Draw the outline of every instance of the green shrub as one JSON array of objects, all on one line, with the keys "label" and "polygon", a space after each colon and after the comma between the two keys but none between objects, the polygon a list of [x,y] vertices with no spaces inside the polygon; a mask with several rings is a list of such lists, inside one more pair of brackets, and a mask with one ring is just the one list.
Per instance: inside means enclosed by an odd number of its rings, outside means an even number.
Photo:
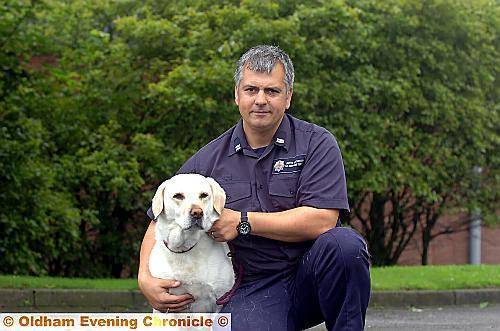
[{"label": "green shrub", "polygon": [[[291,114],[327,127],[337,137],[343,153],[353,214],[362,221],[354,224],[366,235],[376,264],[393,264],[419,226],[431,230],[443,212],[482,208],[487,217],[498,200],[498,57],[499,5],[494,1],[411,0],[357,1],[145,1],[79,1],[64,2],[48,0],[43,2],[9,1],[0,7],[0,169],[0,234],[0,273],[92,277],[118,277],[136,274],[140,241],[147,223],[145,213],[157,184],[173,174],[191,154],[235,123],[239,115],[234,103],[232,75],[237,58],[250,47],[259,43],[278,44],[289,53],[297,69]],[[471,169],[475,164],[484,168],[482,192],[472,190]]]}]

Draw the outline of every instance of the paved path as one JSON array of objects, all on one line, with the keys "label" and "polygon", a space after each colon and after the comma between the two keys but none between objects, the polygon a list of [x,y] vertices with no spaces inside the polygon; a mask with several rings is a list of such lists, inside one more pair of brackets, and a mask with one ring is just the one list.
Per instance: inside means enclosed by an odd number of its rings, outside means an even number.
[{"label": "paved path", "polygon": [[[483,308],[478,305],[472,306],[449,306],[441,307],[400,309],[394,308],[370,308],[367,313],[366,326],[366,331],[428,331],[453,330],[488,331],[500,331],[500,305],[489,305]],[[322,325],[317,327],[309,329],[309,331],[322,331],[327,329]]]},{"label": "paved path", "polygon": [[478,305],[472,306],[446,306],[438,308],[389,309],[370,309],[367,314],[366,330],[403,331],[454,330],[469,330],[473,331],[494,330],[500,330],[500,305],[489,305],[482,308]]}]

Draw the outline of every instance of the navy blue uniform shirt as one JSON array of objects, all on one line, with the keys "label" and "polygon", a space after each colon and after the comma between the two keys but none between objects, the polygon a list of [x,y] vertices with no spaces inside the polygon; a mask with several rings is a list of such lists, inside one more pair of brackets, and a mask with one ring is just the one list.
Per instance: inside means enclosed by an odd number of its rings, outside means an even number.
[{"label": "navy blue uniform shirt", "polygon": [[[177,173],[196,173],[213,178],[222,186],[226,193],[226,207],[238,211],[277,212],[301,206],[309,206],[319,208],[349,210],[345,176],[341,154],[337,142],[331,133],[321,127],[295,118],[289,114],[285,114],[271,144],[262,151],[253,150],[248,144],[243,130],[242,121],[202,148],[183,165]],[[232,241],[235,252],[236,263],[243,263],[244,273],[243,281],[250,281],[278,273],[286,275],[293,271],[300,256],[311,246],[312,242],[290,243],[250,235],[246,237],[239,236]],[[314,226],[315,219],[310,219],[311,226]],[[147,214],[152,218],[151,209]]]}]

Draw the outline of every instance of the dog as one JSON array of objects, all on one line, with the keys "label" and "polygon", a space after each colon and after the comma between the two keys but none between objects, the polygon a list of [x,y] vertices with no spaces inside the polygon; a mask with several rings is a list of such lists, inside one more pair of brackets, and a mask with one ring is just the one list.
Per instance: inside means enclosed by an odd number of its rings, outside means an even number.
[{"label": "dog", "polygon": [[153,277],[165,279],[173,279],[181,281],[181,286],[169,289],[169,293],[176,295],[190,293],[195,300],[186,311],[198,313],[207,312],[218,312],[221,308],[215,301],[231,289],[235,279],[234,271],[228,254],[229,248],[226,243],[217,242],[208,236],[207,232],[220,215],[224,207],[226,196],[224,190],[214,179],[196,174],[179,174],[160,184],[152,200],[152,210],[156,220],[155,235],[156,242],[152,250],[149,261],[149,269]]}]

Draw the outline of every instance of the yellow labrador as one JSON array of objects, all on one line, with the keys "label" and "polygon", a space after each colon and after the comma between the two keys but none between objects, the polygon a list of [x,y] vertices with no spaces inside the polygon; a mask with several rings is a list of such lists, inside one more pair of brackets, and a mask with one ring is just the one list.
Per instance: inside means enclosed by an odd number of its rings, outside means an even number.
[{"label": "yellow labrador", "polygon": [[170,293],[177,295],[189,293],[196,299],[188,311],[192,312],[216,312],[221,308],[216,303],[216,299],[222,296],[231,289],[235,279],[234,273],[228,253],[229,249],[226,243],[216,242],[208,236],[207,232],[220,215],[224,207],[226,195],[223,189],[214,179],[195,174],[179,174],[162,183],[158,188],[152,201],[152,208],[154,216],[157,221],[155,232],[156,242],[150,255],[149,268],[152,275],[158,278],[180,280],[181,286],[177,288],[171,288]]}]

